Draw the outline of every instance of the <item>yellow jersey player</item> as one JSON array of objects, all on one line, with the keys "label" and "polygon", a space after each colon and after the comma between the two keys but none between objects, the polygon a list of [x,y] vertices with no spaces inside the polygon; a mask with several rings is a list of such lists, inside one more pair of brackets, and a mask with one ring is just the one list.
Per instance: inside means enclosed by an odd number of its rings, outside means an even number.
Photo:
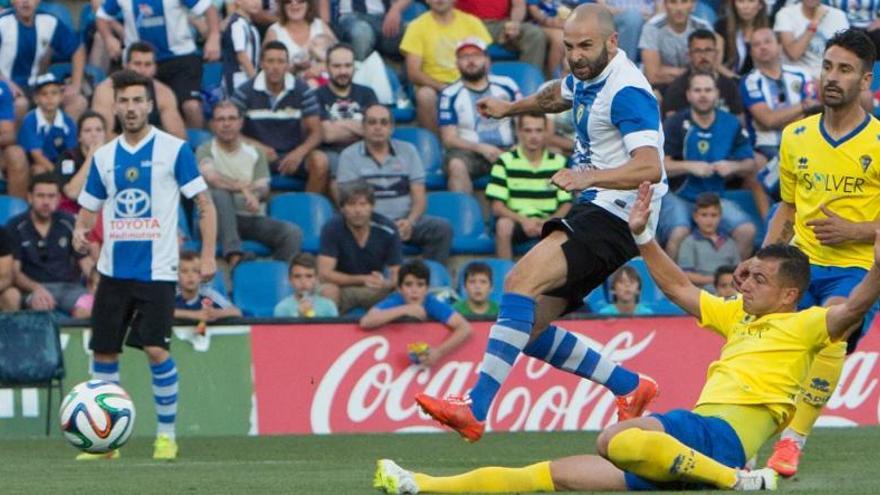
[{"label": "yellow jersey player", "polygon": [[[820,83],[825,112],[790,124],[783,132],[779,156],[782,203],[770,224],[764,244],[792,242],[809,257],[811,264],[811,284],[798,307],[805,308],[815,305],[829,306],[843,302],[873,263],[872,247],[880,213],[880,122],[864,111],[860,103],[860,93],[871,87],[875,50],[872,40],[859,29],[841,31],[828,41],[824,55]],[[837,385],[847,352],[852,352],[862,332],[854,332],[849,342],[841,342],[826,348],[818,355],[803,386],[794,418],[777,443],[767,465],[786,477],[795,475],[806,438]],[[863,329],[871,323],[868,317]]]},{"label": "yellow jersey player", "polygon": [[[407,471],[386,459],[380,460],[373,485],[389,493],[423,493],[646,490],[703,488],[710,487],[747,491],[776,489],[776,473],[770,468],[748,471],[742,468],[761,446],[790,420],[795,410],[800,387],[819,351],[834,342],[846,340],[880,295],[880,265],[877,261],[845,302],[829,307],[814,307],[797,312],[796,307],[810,283],[810,261],[797,247],[784,244],[765,246],[740,271],[742,297],[725,300],[698,289],[653,239],[648,225],[651,191],[647,181],[639,187],[639,196],[629,216],[629,227],[657,286],[674,302],[699,319],[700,325],[721,335],[726,340],[719,358],[709,366],[706,383],[693,411],[681,409],[615,423],[600,434],[597,443],[597,455],[580,455],[518,468],[487,467],[456,476],[438,477]],[[874,246],[872,258],[880,258],[880,240]]]}]

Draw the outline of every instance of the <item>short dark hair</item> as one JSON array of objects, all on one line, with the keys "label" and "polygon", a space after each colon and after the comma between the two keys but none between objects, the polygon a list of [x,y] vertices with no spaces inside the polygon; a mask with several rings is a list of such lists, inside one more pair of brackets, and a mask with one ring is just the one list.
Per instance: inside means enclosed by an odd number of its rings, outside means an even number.
[{"label": "short dark hair", "polygon": [[695,209],[698,209],[710,207],[716,207],[721,209],[721,204],[720,197],[715,192],[701,192],[696,198],[695,203]]},{"label": "short dark hair", "polygon": [[713,82],[713,84],[717,90],[718,86],[716,75],[710,72],[703,71],[699,71],[691,70],[687,75],[687,89],[690,89],[692,83],[695,78],[700,77],[706,77],[710,78]]},{"label": "short dark hair", "polygon": [[390,120],[392,126],[395,125],[395,120],[394,115],[391,109],[387,106],[379,102],[375,102],[370,104],[364,108],[363,113],[364,119],[371,108],[380,107],[384,109],[388,113]]},{"label": "short dark hair", "polygon": [[288,273],[292,272],[293,266],[298,266],[310,269],[316,270],[317,266],[316,259],[314,255],[305,252],[301,252],[292,258],[289,267]]},{"label": "short dark hair", "polygon": [[717,41],[715,33],[707,29],[697,29],[691,33],[688,37],[688,48],[696,40],[710,40],[717,45]]},{"label": "short dark hair", "polygon": [[406,276],[411,275],[417,279],[426,281],[428,284],[430,280],[430,269],[423,261],[416,259],[417,260],[412,260],[405,263],[401,266],[398,272],[397,286],[400,287],[403,283]]},{"label": "short dark hair", "polygon": [[179,253],[179,258],[181,262],[185,261],[189,262],[190,261],[200,261],[200,255],[196,251],[190,250],[184,250]]},{"label": "short dark hair", "polygon": [[146,91],[149,100],[153,98],[153,96],[151,92],[152,84],[151,80],[131,70],[124,69],[116,72],[111,77],[113,84],[114,96],[120,91],[133,86],[142,86]]},{"label": "short dark hair", "polygon": [[79,134],[82,130],[84,122],[89,119],[95,118],[99,120],[106,131],[107,127],[106,121],[103,115],[92,110],[86,110],[77,120],[77,127]]},{"label": "short dark hair", "polygon": [[37,184],[53,184],[60,189],[60,183],[56,174],[49,172],[44,172],[36,175],[32,177],[29,183],[28,191],[33,192]]},{"label": "short dark hair", "polygon": [[244,109],[238,104],[234,101],[228,98],[224,98],[217,102],[214,106],[212,110],[212,118],[214,113],[218,108],[225,107],[231,107],[235,109],[238,117],[241,118],[244,116]]},{"label": "short dark hair", "polygon": [[493,272],[491,267],[487,264],[483,262],[472,262],[466,266],[464,273],[464,281],[466,282],[470,277],[481,274],[486,275],[492,284],[493,278]]},{"label": "short dark hair", "polygon": [[614,272],[610,277],[609,283],[612,290],[612,302],[616,302],[616,297],[613,293],[613,287],[624,275],[638,283],[639,291],[636,295],[636,301],[638,302],[641,296],[641,292],[643,285],[641,276],[635,268],[629,265],[623,265]]},{"label": "short dark hair", "polygon": [[541,119],[544,123],[545,127],[547,123],[547,118],[546,114],[538,112],[531,112],[529,113],[520,114],[517,118],[516,123],[518,127],[522,126],[522,122],[526,117],[530,118]]},{"label": "short dark hair", "polygon": [[780,243],[776,243],[765,246],[755,253],[755,257],[762,260],[778,260],[780,263],[778,272],[780,277],[784,284],[789,284],[795,287],[803,294],[810,284],[810,262],[808,257],[798,248],[791,245]]},{"label": "short dark hair", "polygon": [[261,55],[260,59],[262,60],[268,50],[282,50],[289,55],[288,49],[286,45],[281,42],[277,40],[267,41],[262,47],[261,50]]},{"label": "short dark hair", "polygon": [[152,44],[146,41],[135,41],[129,45],[126,51],[126,55],[125,60],[128,61],[132,53],[136,52],[141,53],[148,53],[155,54],[156,50]]},{"label": "short dark hair", "polygon": [[825,51],[834,46],[839,46],[855,54],[862,62],[862,72],[872,71],[877,55],[875,45],[864,29],[856,28],[851,28],[839,31],[833,35],[831,39],[826,42]]},{"label": "short dark hair", "polygon": [[329,59],[332,53],[339,50],[345,50],[351,52],[353,56],[355,53],[354,48],[349,43],[340,42],[335,44],[328,48],[325,55],[325,59],[329,62]]},{"label": "short dark hair", "polygon": [[717,268],[714,274],[713,283],[714,286],[717,286],[721,277],[728,274],[732,275],[735,273],[736,267],[732,265],[722,265]]},{"label": "short dark hair", "polygon": [[360,197],[365,198],[370,204],[375,205],[375,195],[372,186],[364,180],[357,180],[345,183],[339,185],[339,203],[341,206],[349,203]]}]

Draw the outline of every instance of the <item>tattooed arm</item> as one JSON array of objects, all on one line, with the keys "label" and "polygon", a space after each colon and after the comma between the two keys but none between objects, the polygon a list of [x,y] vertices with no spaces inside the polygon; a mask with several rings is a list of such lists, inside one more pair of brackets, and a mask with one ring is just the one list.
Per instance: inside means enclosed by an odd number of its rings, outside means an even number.
[{"label": "tattooed arm", "polygon": [[769,223],[768,229],[763,244],[764,246],[776,243],[786,243],[790,242],[794,234],[794,224],[796,212],[796,206],[792,203],[788,203],[783,201],[779,205],[778,209]]},{"label": "tattooed arm", "polygon": [[484,117],[497,118],[495,119],[530,113],[558,113],[571,108],[572,102],[563,98],[561,94],[561,80],[557,79],[546,84],[536,93],[528,97],[512,102],[506,101],[491,97],[482,99],[477,102],[477,109]]}]

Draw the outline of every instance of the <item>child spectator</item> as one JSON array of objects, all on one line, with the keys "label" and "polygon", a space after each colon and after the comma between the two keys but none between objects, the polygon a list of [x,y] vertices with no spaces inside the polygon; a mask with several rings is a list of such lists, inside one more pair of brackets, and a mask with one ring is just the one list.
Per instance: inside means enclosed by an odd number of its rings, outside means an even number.
[{"label": "child spectator", "polygon": [[274,308],[274,317],[300,317],[309,318],[338,317],[338,310],[335,304],[331,300],[321,296],[317,292],[317,265],[316,258],[308,253],[300,253],[292,259],[289,269],[289,281],[294,291],[292,295],[282,300]]},{"label": "child spectator", "polygon": [[89,275],[87,286],[88,293],[82,295],[77,299],[71,312],[73,318],[84,319],[90,318],[94,302],[94,295],[97,289],[98,284],[100,280],[100,274],[95,266],[93,267]]},{"label": "child spectator", "polygon": [[316,36],[309,41],[308,46],[308,50],[310,63],[309,68],[301,74],[311,88],[315,88],[326,85],[329,81],[329,74],[327,68],[327,53],[329,49],[337,43],[334,37],[328,34],[322,34]]},{"label": "child spectator", "polygon": [[224,296],[212,288],[201,284],[199,268],[200,264],[199,254],[193,251],[183,251],[180,255],[179,268],[178,266],[179,280],[177,290],[174,317],[178,319],[193,320],[200,322],[212,322],[223,318],[238,317],[242,315],[240,309],[236,307]]},{"label": "child spectator", "polygon": [[653,311],[645,305],[639,303],[642,287],[642,281],[640,276],[636,269],[628,265],[624,265],[612,274],[610,278],[612,304],[606,305],[597,312],[603,315],[617,315],[621,316],[634,315],[648,315],[653,314]]},{"label": "child spectator", "polygon": [[443,357],[458,347],[470,336],[471,330],[470,324],[448,304],[427,293],[430,274],[429,268],[419,259],[405,263],[399,270],[396,291],[368,311],[360,320],[360,326],[365,329],[374,329],[405,316],[421,321],[432,320],[440,322],[453,332],[439,345],[419,354],[420,364],[430,367],[435,364]]},{"label": "child spectator", "polygon": [[63,97],[62,82],[49,72],[38,77],[34,84],[34,100],[37,107],[26,115],[19,130],[19,143],[27,154],[31,164],[31,174],[36,175],[55,171],[55,162],[63,152],[77,148],[77,130],[75,122],[60,109]]},{"label": "child spectator", "polygon": [[690,235],[683,240],[679,251],[677,261],[679,265],[687,274],[692,283],[711,291],[715,272],[722,265],[737,265],[740,261],[739,250],[733,240],[719,232],[718,228],[721,220],[722,206],[718,195],[711,192],[704,192],[697,196],[693,216],[693,220],[697,227]]},{"label": "child spectator", "polygon": [[734,273],[737,266],[731,265],[722,265],[715,271],[713,283],[716,295],[720,297],[727,298],[736,297],[738,294],[734,284]]},{"label": "child spectator", "polygon": [[464,316],[485,316],[496,317],[499,310],[498,304],[489,298],[493,288],[493,275],[491,267],[485,263],[475,261],[467,266],[464,276],[464,284],[465,298],[460,300],[453,305],[453,309]]},{"label": "child spectator", "polygon": [[223,86],[227,95],[231,95],[237,86],[256,76],[261,42],[260,34],[251,20],[251,16],[259,13],[262,9],[262,0],[235,0],[236,10],[228,19],[226,26],[222,34],[221,46],[223,70]]}]

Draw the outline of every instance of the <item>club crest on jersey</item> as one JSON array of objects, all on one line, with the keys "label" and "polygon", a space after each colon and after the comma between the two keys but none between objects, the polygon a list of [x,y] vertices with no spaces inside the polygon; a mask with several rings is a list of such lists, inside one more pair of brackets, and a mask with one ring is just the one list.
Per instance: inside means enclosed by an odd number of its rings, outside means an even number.
[{"label": "club crest on jersey", "polygon": [[130,167],[125,171],[125,175],[126,179],[130,182],[135,182],[139,176],[139,171],[137,167]]},{"label": "club crest on jersey", "polygon": [[872,158],[868,155],[862,155],[860,158],[860,163],[864,173],[865,172],[866,172],[868,167],[870,166],[872,162]]},{"label": "club crest on jersey", "polygon": [[56,148],[61,148],[64,144],[64,138],[60,136],[54,138],[53,143]]},{"label": "club crest on jersey", "polygon": [[802,88],[802,82],[798,80],[792,81],[791,88],[794,93],[799,93]]},{"label": "club crest on jersey", "polygon": [[698,152],[701,154],[705,154],[709,151],[710,147],[710,145],[709,141],[705,140],[699,140],[697,144]]}]

